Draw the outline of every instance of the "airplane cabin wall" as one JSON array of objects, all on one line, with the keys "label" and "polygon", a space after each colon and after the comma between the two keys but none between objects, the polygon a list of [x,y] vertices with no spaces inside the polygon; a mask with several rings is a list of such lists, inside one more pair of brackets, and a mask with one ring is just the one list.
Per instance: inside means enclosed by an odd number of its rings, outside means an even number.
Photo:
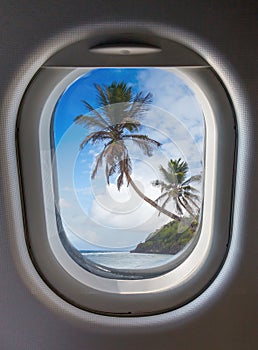
[{"label": "airplane cabin wall", "polygon": [[[222,1],[208,0],[204,1],[128,0],[121,1],[109,0],[59,0],[2,0],[0,6],[1,35],[0,42],[0,96],[1,100],[0,133],[1,154],[0,159],[0,346],[2,350],[48,349],[59,350],[80,349],[99,350],[159,349],[170,350],[204,349],[215,350],[242,350],[255,349],[256,298],[257,294],[256,271],[256,250],[258,223],[258,124],[257,109],[257,5],[251,0]],[[87,321],[75,316],[70,318],[64,306],[61,312],[57,306],[58,298],[53,297],[54,303],[47,305],[42,295],[52,293],[43,282],[41,296],[33,281],[34,276],[24,275],[31,267],[27,260],[28,270],[21,265],[21,257],[16,254],[14,236],[22,240],[23,230],[19,207],[12,211],[13,203],[19,196],[19,189],[14,185],[16,160],[14,138],[15,117],[25,87],[40,66],[55,50],[92,32],[102,33],[114,23],[118,32],[125,21],[128,28],[146,28],[149,32],[160,33],[181,40],[195,50],[210,63],[221,77],[236,108],[239,136],[236,187],[236,204],[234,211],[232,242],[228,259],[214,282],[199,298],[180,309],[162,315],[128,319],[94,315],[87,315]]]}]

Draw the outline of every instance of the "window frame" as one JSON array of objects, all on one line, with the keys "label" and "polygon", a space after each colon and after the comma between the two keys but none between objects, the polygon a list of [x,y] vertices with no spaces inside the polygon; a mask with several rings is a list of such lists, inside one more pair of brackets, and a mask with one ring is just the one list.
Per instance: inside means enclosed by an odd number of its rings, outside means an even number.
[{"label": "window frame", "polygon": [[[50,116],[52,117],[55,105],[61,94],[68,85],[87,70],[92,68],[52,66],[52,63],[41,68],[27,90],[20,109],[17,133],[24,202],[24,212],[27,229],[27,241],[32,259],[43,279],[62,297],[82,309],[109,315],[144,315],[158,313],[174,309],[188,302],[204,290],[217,274],[225,258],[229,246],[231,217],[232,211],[231,204],[233,195],[236,130],[233,108],[225,90],[215,73],[203,62],[198,66],[188,65],[184,67],[177,67],[177,71],[187,80],[203,107],[206,120],[206,140],[203,218],[202,229],[208,232],[205,236],[201,234],[196,246],[188,257],[181,264],[171,271],[155,278],[140,280],[122,280],[110,279],[95,275],[81,268],[67,253],[59,240],[54,205],[54,193],[50,139]],[[218,168],[227,168],[227,174],[221,173]],[[119,57],[118,61],[126,63],[126,59]],[[159,67],[157,59],[157,67],[167,69],[167,65]],[[145,59],[147,67],[149,59]],[[30,171],[33,167],[33,177]]]}]

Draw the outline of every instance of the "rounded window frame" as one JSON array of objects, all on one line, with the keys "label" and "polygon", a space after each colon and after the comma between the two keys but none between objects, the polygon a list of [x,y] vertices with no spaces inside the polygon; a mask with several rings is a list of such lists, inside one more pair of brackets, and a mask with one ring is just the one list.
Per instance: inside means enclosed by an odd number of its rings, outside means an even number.
[{"label": "rounded window frame", "polygon": [[[88,70],[94,68],[70,67],[57,67],[46,64],[32,81],[26,93],[19,113],[18,130],[17,136],[24,198],[24,213],[27,225],[27,240],[33,261],[42,277],[57,294],[73,304],[83,309],[107,315],[143,315],[161,313],[178,307],[188,302],[204,290],[217,274],[226,256],[230,239],[231,203],[233,194],[236,133],[234,114],[231,103],[223,86],[212,69],[202,63],[198,66],[177,67],[178,74],[182,74],[196,93],[204,111],[206,123],[206,141],[203,219],[201,230],[208,230],[208,239],[201,234],[195,247],[182,263],[171,271],[158,277],[141,280],[122,280],[110,279],[95,275],[81,268],[67,253],[62,245],[58,236],[56,219],[50,143],[50,122],[56,102],[67,86]],[[228,168],[227,176],[219,173],[219,166]],[[30,166],[35,170],[33,180],[30,174]],[[167,65],[159,67],[157,59],[157,68],[170,69]],[[31,128],[26,128],[29,117]],[[198,264],[192,264],[197,258]],[[125,59],[120,57],[121,62]]]}]

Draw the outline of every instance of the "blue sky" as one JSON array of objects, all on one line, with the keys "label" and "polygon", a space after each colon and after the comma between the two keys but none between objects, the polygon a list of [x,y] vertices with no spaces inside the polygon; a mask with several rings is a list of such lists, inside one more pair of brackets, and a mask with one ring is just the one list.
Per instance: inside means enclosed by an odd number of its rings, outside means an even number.
[{"label": "blue sky", "polygon": [[[54,135],[55,139],[60,210],[64,226],[72,243],[80,249],[129,249],[145,239],[149,234],[170,220],[163,215],[158,216],[157,211],[138,197],[131,187],[123,186],[119,192],[116,187],[116,177],[112,178],[108,187],[103,169],[100,169],[95,179],[91,181],[91,173],[96,155],[101,151],[103,144],[93,145],[89,144],[80,152],[79,146],[85,136],[92,131],[79,125],[74,125],[74,118],[87,112],[82,100],[89,102],[94,108],[98,108],[94,83],[102,85],[108,85],[115,81],[124,81],[131,86],[134,92],[142,91],[146,93],[151,92],[153,96],[153,104],[142,120],[142,128],[140,132],[162,143],[160,149],[154,152],[152,157],[144,156],[132,143],[128,145],[133,165],[132,177],[144,193],[154,200],[160,195],[160,190],[151,185],[151,181],[161,178],[159,171],[159,165],[165,166],[170,159],[180,157],[189,163],[190,169],[189,176],[202,172],[202,160],[204,148],[204,122],[202,112],[195,95],[179,76],[166,70],[151,68],[127,68],[113,69],[94,69],[81,77],[74,82],[64,91],[57,104],[54,115]],[[173,206],[167,209],[173,210]]]}]

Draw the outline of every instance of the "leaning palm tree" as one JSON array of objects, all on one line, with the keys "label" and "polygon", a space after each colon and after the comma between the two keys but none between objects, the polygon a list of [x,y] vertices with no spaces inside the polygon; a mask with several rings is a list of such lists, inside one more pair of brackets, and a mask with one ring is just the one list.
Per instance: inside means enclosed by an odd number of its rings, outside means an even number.
[{"label": "leaning palm tree", "polygon": [[89,143],[94,144],[99,143],[103,143],[103,148],[96,158],[95,164],[90,178],[94,179],[98,171],[102,166],[105,160],[105,172],[108,185],[112,175],[117,174],[117,187],[119,191],[125,179],[128,185],[130,184],[139,196],[154,207],[159,211],[173,219],[180,220],[180,217],[159,206],[158,203],[152,200],[143,194],[131,178],[132,168],[132,164],[129,153],[127,143],[128,140],[132,141],[146,156],[151,156],[154,149],[162,146],[159,142],[150,138],[146,135],[138,133],[141,126],[141,120],[147,111],[152,100],[152,95],[149,93],[145,95],[141,92],[134,95],[132,89],[124,82],[114,82],[108,86],[102,86],[95,84],[97,95],[98,109],[94,108],[91,104],[84,100],[83,102],[88,112],[86,115],[80,115],[75,118],[75,123],[83,125],[84,127],[93,128],[93,132],[88,133],[80,145],[81,150]]},{"label": "leaning palm tree", "polygon": [[199,191],[190,184],[202,181],[201,180],[201,175],[197,175],[187,178],[187,174],[189,170],[188,163],[180,159],[169,161],[166,169],[162,166],[160,166],[160,171],[165,181],[159,180],[153,181],[152,184],[157,187],[160,187],[162,193],[156,200],[156,202],[163,202],[161,206],[163,209],[171,201],[173,201],[175,205],[175,209],[177,213],[182,217],[185,210],[192,217],[198,217],[200,210],[200,206],[199,204],[200,200]]}]

